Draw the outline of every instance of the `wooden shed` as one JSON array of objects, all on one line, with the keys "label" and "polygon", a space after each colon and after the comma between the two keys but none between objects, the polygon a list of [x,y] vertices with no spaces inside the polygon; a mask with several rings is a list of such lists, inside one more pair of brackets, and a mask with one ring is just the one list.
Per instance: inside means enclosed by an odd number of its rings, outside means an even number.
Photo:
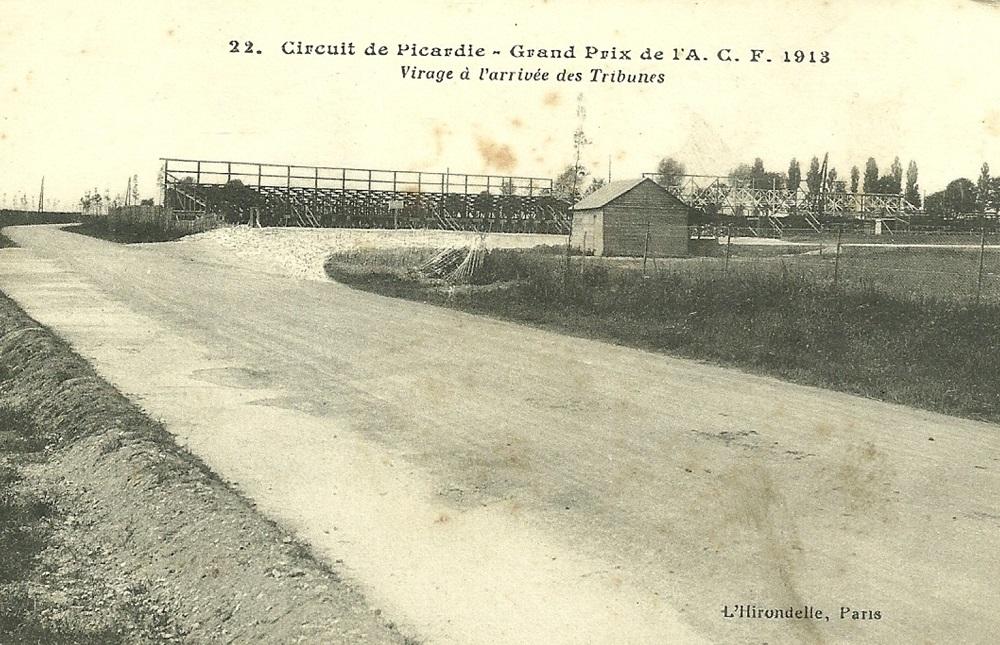
[{"label": "wooden shed", "polygon": [[574,205],[570,243],[572,247],[601,256],[643,256],[645,251],[649,257],[679,257],[688,255],[688,206],[650,178],[613,181],[587,196]]}]

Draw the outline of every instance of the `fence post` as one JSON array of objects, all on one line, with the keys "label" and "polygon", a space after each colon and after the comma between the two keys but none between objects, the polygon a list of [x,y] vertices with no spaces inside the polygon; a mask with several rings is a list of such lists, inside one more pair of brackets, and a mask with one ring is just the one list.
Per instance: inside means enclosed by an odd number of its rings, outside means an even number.
[{"label": "fence post", "polygon": [[838,286],[839,278],[839,266],[841,250],[842,236],[844,225],[840,224],[838,228],[837,245],[835,255],[834,278],[833,283],[835,288]]},{"label": "fence post", "polygon": [[979,305],[981,296],[982,287],[984,272],[985,240],[985,223],[981,227],[981,238],[978,274],[975,302],[977,306]]},{"label": "fence post", "polygon": [[731,252],[732,234],[732,225],[728,223],[727,228],[727,240],[725,257],[724,268],[724,273],[728,275],[728,270]]},{"label": "fence post", "polygon": [[568,292],[568,285],[570,277],[571,263],[571,235],[568,235],[565,250],[565,260],[564,283],[564,292]]}]

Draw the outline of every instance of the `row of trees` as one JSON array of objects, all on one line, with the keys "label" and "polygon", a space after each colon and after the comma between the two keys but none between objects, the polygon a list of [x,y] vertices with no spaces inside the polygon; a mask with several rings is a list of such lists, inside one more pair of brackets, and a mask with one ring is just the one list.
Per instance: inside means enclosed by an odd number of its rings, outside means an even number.
[{"label": "row of trees", "polygon": [[[0,194],[0,208],[6,209],[26,211],[33,211],[37,209],[39,202],[39,194],[30,195],[24,192],[16,192],[14,193],[4,193]],[[63,202],[59,199],[44,197],[43,210],[50,211],[60,211],[63,207]]]},{"label": "row of trees", "polygon": [[927,196],[925,210],[929,215],[947,217],[990,214],[997,218],[1000,208],[1000,177],[991,177],[989,163],[984,163],[981,167],[978,179],[975,183],[966,178],[959,178],[950,182],[945,189]]},{"label": "row of trees", "polygon": [[38,200],[37,195],[33,197],[29,197],[25,192],[9,195],[5,192],[0,199],[0,207],[21,210],[29,210],[33,205],[37,206]]},{"label": "row of trees", "polygon": [[86,193],[80,198],[79,203],[82,212],[86,214],[106,214],[109,208],[122,206],[137,205],[153,205],[153,199],[141,199],[138,186],[138,176],[134,175],[128,178],[125,193],[117,193],[112,197],[109,189],[105,188],[103,194],[96,188]]},{"label": "row of trees", "polygon": [[[922,203],[918,182],[918,167],[915,161],[910,161],[905,173],[898,157],[894,159],[887,173],[881,175],[875,158],[869,158],[866,162],[863,175],[857,166],[852,167],[848,180],[841,180],[835,167],[828,167],[824,184],[821,162],[818,156],[812,156],[804,177],[799,161],[795,158],[791,159],[785,172],[766,169],[762,158],[756,158],[751,164],[743,163],[738,165],[729,172],[730,179],[745,183],[755,188],[795,191],[802,188],[812,193],[818,193],[822,191],[835,192],[901,194],[912,204],[919,207]],[[571,164],[554,180],[553,193],[558,197],[573,202],[604,185],[604,178],[592,177],[586,169],[576,164]],[[679,185],[687,171],[686,165],[673,157],[668,156],[661,159],[656,168],[660,181],[665,185]]]},{"label": "row of trees", "polygon": [[[912,204],[919,207],[921,200],[918,179],[918,168],[915,161],[910,162],[905,173],[905,185],[902,165],[898,157],[893,160],[888,173],[880,175],[878,165],[874,158],[868,158],[863,175],[857,166],[852,167],[848,180],[841,180],[835,167],[828,167],[824,184],[821,162],[818,156],[812,156],[804,178],[800,162],[792,157],[785,172],[767,170],[762,159],[756,158],[752,164],[741,163],[730,171],[729,178],[748,184],[755,188],[795,191],[801,188],[816,193],[823,191],[836,192],[869,193],[902,194]],[[676,185],[686,172],[685,165],[672,157],[665,157],[658,163],[657,172],[662,182],[668,185]]]}]

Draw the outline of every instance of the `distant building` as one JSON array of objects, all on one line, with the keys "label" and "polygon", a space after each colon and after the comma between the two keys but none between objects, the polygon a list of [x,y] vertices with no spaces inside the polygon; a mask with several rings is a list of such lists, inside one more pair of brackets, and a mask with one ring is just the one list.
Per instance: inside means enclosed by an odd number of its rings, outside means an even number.
[{"label": "distant building", "polygon": [[649,257],[679,257],[688,255],[688,206],[650,178],[612,181],[574,204],[570,243],[572,247],[601,256],[643,256],[645,251]]}]

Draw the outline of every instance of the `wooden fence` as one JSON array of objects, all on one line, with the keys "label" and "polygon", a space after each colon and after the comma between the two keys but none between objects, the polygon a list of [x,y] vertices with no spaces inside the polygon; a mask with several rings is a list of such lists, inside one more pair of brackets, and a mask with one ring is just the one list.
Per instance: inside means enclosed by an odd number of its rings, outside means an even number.
[{"label": "wooden fence", "polygon": [[112,207],[106,215],[96,217],[105,219],[111,231],[147,227],[170,232],[197,233],[220,227],[227,223],[218,215],[201,212],[181,211],[162,206],[144,206],[132,206]]}]

